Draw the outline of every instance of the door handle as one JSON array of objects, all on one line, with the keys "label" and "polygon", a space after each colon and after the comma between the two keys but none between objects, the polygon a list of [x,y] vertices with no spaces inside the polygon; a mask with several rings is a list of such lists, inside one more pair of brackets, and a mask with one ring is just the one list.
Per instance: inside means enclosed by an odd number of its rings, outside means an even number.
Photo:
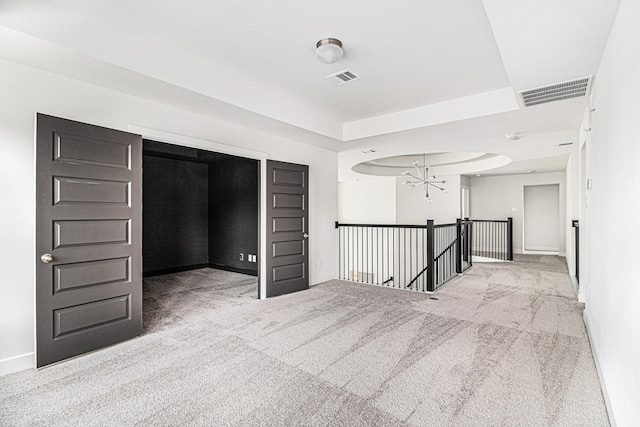
[{"label": "door handle", "polygon": [[40,258],[42,262],[46,264],[47,263],[51,263],[49,262],[53,261],[53,257],[51,254],[47,253],[43,254]]},{"label": "door handle", "polygon": [[308,238],[310,236],[306,233],[304,233],[303,236],[304,238]]}]

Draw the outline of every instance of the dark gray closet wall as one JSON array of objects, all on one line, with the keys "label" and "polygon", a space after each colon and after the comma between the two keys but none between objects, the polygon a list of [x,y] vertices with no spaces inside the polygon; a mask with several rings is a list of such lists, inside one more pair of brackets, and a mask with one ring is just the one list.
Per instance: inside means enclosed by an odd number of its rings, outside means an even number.
[{"label": "dark gray closet wall", "polygon": [[[152,141],[143,140],[143,268],[146,275],[210,266],[257,275],[257,262],[250,262],[248,255],[258,253],[258,175],[259,161]],[[240,253],[244,254],[244,260],[240,261]]]},{"label": "dark gray closet wall", "polygon": [[[257,262],[250,262],[248,254],[258,255],[258,161],[249,159],[228,156],[214,161],[209,166],[209,262],[211,266],[238,270],[257,275],[258,271]],[[242,252],[244,260],[239,260]]]},{"label": "dark gray closet wall", "polygon": [[145,273],[197,265],[206,265],[208,261],[208,165],[203,163],[144,155],[143,160],[143,264]]}]

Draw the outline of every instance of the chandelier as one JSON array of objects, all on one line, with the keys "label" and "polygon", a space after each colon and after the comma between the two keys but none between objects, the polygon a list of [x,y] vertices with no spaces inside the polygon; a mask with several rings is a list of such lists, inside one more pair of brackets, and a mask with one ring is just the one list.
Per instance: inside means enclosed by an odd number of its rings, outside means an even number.
[{"label": "chandelier", "polygon": [[410,190],[417,186],[422,185],[425,191],[425,200],[430,204],[432,201],[429,195],[429,186],[433,187],[441,191],[447,192],[447,189],[443,185],[448,181],[444,180],[436,180],[436,175],[429,176],[429,166],[426,165],[426,155],[423,154],[423,172],[419,167],[418,160],[412,163],[415,169],[415,174],[406,170],[401,174],[412,179],[403,181],[403,184],[407,185]]}]

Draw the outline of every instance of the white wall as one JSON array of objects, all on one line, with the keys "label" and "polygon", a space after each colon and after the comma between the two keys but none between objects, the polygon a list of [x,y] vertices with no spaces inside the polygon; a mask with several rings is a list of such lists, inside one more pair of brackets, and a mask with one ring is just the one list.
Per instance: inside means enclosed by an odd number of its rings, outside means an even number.
[{"label": "white wall", "polygon": [[411,190],[402,182],[407,178],[401,177],[394,177],[341,182],[339,186],[339,221],[345,223],[376,224],[419,224],[426,225],[427,219],[433,219],[436,224],[453,223],[460,215],[461,179],[459,175],[437,177],[447,181],[446,185],[447,192],[430,188],[431,204],[425,201],[423,187],[419,186]]},{"label": "white wall", "polygon": [[587,159],[593,133],[581,131],[581,136],[580,141],[582,141],[580,153],[580,164],[579,183],[578,185],[580,189],[579,202],[580,221],[579,254],[580,283],[578,297],[580,302],[586,302],[586,297],[588,289],[589,274],[588,253],[587,248],[590,237],[589,234],[589,212],[587,208],[590,190],[587,190],[587,181],[589,176],[587,168],[588,164]]},{"label": "white wall", "polygon": [[34,366],[34,267],[36,260],[34,249],[35,208],[34,131],[36,111],[70,119],[127,131],[132,124],[144,127],[268,153],[271,159],[310,165],[310,171],[310,279],[312,284],[337,277],[336,233],[333,225],[337,217],[337,153],[237,126],[107,89],[0,60],[0,156],[4,161],[0,177],[5,186],[0,198],[0,222],[2,226],[2,243],[0,257],[3,261],[0,306],[0,374]]},{"label": "white wall", "polygon": [[393,176],[388,178],[371,179],[341,182],[338,186],[338,195],[339,199],[338,204],[339,213],[338,218],[339,222],[344,223],[379,224],[396,224],[396,180]]},{"label": "white wall", "polygon": [[523,224],[524,202],[524,187],[530,185],[536,185],[559,184],[560,192],[560,200],[558,236],[560,244],[560,254],[564,256],[566,240],[565,220],[566,216],[565,191],[565,171],[548,173],[513,175],[478,177],[471,177],[470,182],[470,213],[472,219],[505,219],[509,217],[513,217],[513,237],[514,253],[523,253]]},{"label": "white wall", "polygon": [[448,176],[438,176],[438,180],[447,180],[445,185],[447,192],[432,188],[429,189],[429,194],[432,202],[428,204],[424,197],[425,193],[423,187],[419,186],[411,189],[402,182],[407,178],[401,177],[396,179],[396,220],[398,224],[426,224],[427,219],[433,219],[436,224],[454,223],[460,216],[460,175],[452,175]]},{"label": "white wall", "polygon": [[575,231],[572,225],[572,220],[580,220],[580,180],[579,176],[580,168],[579,160],[580,152],[580,143],[574,144],[574,151],[570,156],[565,173],[566,191],[567,196],[566,201],[565,235],[566,259],[567,264],[570,275],[575,276]]},{"label": "white wall", "polygon": [[588,232],[587,261],[589,265],[585,317],[589,329],[612,415],[618,426],[640,426],[640,282],[637,263],[640,258],[640,223],[637,219],[640,208],[640,175],[637,170],[640,159],[640,132],[638,127],[640,84],[640,46],[637,42],[640,38],[640,3],[636,0],[622,0],[610,37],[597,74],[596,86],[597,108],[593,116],[592,139],[587,142],[587,177],[592,179],[592,189],[588,191]]}]

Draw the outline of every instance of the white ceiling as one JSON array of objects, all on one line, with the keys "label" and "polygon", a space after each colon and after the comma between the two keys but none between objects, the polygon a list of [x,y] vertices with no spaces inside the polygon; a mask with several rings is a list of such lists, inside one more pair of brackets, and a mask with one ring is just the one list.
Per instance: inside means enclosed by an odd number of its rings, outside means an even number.
[{"label": "white ceiling", "polygon": [[[586,99],[577,99],[521,109],[516,102],[517,91],[595,74],[620,0],[449,0],[351,1],[304,2],[291,0],[184,0],[179,2],[164,0],[5,0],[0,3],[0,58],[97,84],[220,119],[340,152],[340,180],[358,177],[350,168],[373,157],[427,152],[468,151],[503,154],[513,159],[509,172],[557,169],[573,148],[556,145],[577,138]],[[329,66],[315,59],[315,43],[326,36],[342,39],[345,53],[342,60]],[[364,78],[340,87],[324,77],[348,68]],[[523,140],[507,143],[503,134],[517,131],[526,133]],[[380,150],[364,159],[362,147]]]}]

